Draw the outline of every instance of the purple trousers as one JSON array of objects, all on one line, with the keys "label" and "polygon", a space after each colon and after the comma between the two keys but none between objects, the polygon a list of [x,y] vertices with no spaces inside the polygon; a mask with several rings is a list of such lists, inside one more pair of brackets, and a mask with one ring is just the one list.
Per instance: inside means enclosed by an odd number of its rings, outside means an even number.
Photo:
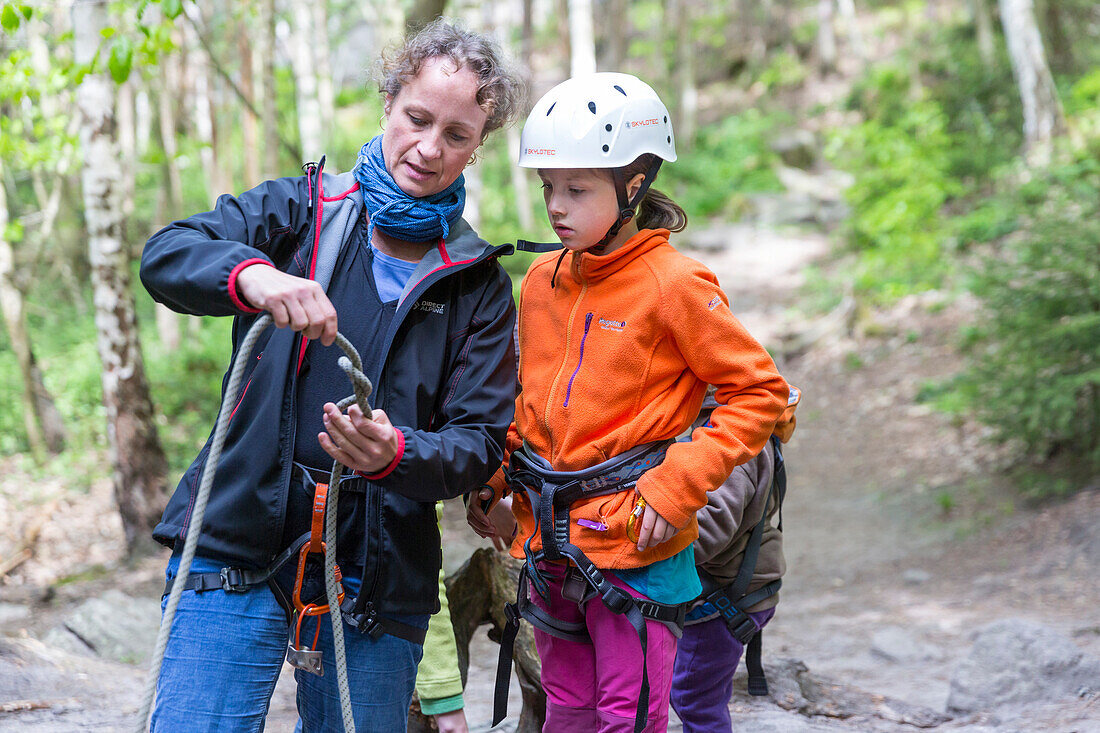
[{"label": "purple trousers", "polygon": [[[730,733],[732,726],[729,705],[733,689],[733,678],[743,652],[743,645],[735,639],[722,619],[716,618],[705,622],[686,626],[678,645],[674,665],[671,694],[671,705],[682,722],[684,733]],[[762,628],[775,613],[774,608],[750,614],[758,629]]]}]

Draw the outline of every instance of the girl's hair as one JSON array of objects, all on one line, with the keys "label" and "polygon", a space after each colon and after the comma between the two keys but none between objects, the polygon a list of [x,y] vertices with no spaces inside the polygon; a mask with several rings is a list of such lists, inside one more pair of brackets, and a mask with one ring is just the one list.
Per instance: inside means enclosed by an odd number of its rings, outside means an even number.
[{"label": "girl's hair", "polygon": [[[686,228],[688,220],[686,212],[668,196],[660,191],[650,187],[638,206],[635,220],[639,229],[665,228],[673,232],[679,232]],[[628,181],[640,173],[646,173],[653,164],[658,160],[658,156],[651,153],[644,153],[629,164],[620,169],[624,180]]]},{"label": "girl's hair", "polygon": [[481,134],[482,141],[491,132],[510,122],[518,111],[525,95],[524,85],[519,76],[504,59],[500,47],[490,38],[439,18],[424,27],[398,47],[387,50],[382,56],[379,84],[380,94],[396,97],[406,82],[415,77],[425,62],[433,58],[442,57],[450,59],[459,69],[467,68],[478,78],[477,104],[489,114]]}]

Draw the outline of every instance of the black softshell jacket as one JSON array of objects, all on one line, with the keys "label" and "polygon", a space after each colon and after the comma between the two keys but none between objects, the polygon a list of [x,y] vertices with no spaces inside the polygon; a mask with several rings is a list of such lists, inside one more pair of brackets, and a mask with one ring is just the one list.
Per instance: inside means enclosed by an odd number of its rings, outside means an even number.
[{"label": "black softshell jacket", "polygon": [[[512,250],[510,246],[493,247],[479,238],[463,220],[454,225],[446,242],[427,254],[407,286],[384,340],[381,374],[368,374],[375,386],[371,406],[385,410],[406,441],[399,462],[387,476],[366,483],[365,494],[350,504],[362,516],[340,518],[340,540],[362,548],[363,575],[358,610],[369,600],[379,612],[428,614],[438,609],[438,574],[442,558],[434,502],[479,488],[501,464],[505,434],[513,415],[516,390],[513,333],[515,318],[511,281],[495,258]],[[248,261],[265,260],[287,273],[310,278],[320,209],[342,203],[361,205],[357,184],[344,191],[322,191],[322,175],[311,170],[306,176],[268,181],[238,197],[220,196],[215,209],[169,225],[150,238],[142,256],[141,280],[156,300],[181,313],[233,317],[233,359],[248,358],[242,390],[232,416],[199,541],[198,553],[242,568],[263,569],[281,552],[294,442],[296,381],[302,338],[288,329],[267,328],[251,354],[238,354],[238,347],[257,315],[248,312],[229,286]],[[210,439],[182,478],[154,532],[155,539],[171,547],[185,536]],[[343,246],[362,246],[367,230],[365,219],[357,214],[336,239]]]}]

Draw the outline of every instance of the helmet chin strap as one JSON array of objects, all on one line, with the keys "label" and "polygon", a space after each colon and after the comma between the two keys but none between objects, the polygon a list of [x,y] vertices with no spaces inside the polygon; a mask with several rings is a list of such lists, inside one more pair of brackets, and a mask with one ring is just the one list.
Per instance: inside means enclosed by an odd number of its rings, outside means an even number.
[{"label": "helmet chin strap", "polygon": [[611,169],[618,202],[619,212],[617,219],[600,241],[585,251],[598,255],[603,254],[606,247],[618,234],[625,225],[634,218],[636,209],[648,191],[658,172],[663,160],[655,156],[655,161],[646,172],[645,176],[633,198],[628,201],[626,188],[627,184],[621,168]]}]

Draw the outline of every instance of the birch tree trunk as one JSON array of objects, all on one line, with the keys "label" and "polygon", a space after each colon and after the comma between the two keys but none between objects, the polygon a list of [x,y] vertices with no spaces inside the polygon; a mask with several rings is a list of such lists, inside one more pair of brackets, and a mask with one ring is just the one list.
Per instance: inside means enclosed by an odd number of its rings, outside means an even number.
[{"label": "birch tree trunk", "polygon": [[575,76],[593,73],[597,71],[593,22],[593,13],[591,0],[568,0],[569,35],[570,41],[570,75]]},{"label": "birch tree trunk", "polygon": [[859,25],[854,3],[854,0],[838,0],[838,7],[840,15],[844,22],[852,52],[860,66],[865,65],[867,60],[867,51]]},{"label": "birch tree trunk", "polygon": [[1065,131],[1064,115],[1047,62],[1042,40],[1036,22],[1032,0],[999,0],[1000,14],[1014,75],[1021,95],[1024,121],[1025,154],[1030,165],[1037,166],[1050,162],[1054,139]]},{"label": "birch tree trunk", "polygon": [[[163,224],[183,217],[183,201],[182,180],[178,163],[176,107],[177,95],[181,93],[179,81],[180,77],[177,58],[169,58],[162,65],[161,87],[158,97],[158,114],[162,145],[164,152],[164,172],[166,184],[165,208],[160,217]],[[177,350],[181,339],[180,316],[159,302],[154,305],[158,335],[161,345],[172,351]]]},{"label": "birch tree trunk", "polygon": [[[115,494],[130,551],[135,552],[159,518],[167,499],[165,476],[167,466],[153,420],[153,410],[143,364],[130,285],[130,262],[121,236],[122,218],[118,203],[121,177],[110,83],[104,73],[87,73],[77,92],[83,165],[82,184],[94,299],[98,349],[103,366],[102,375],[103,397],[108,419],[107,430],[114,472]],[[96,52],[106,20],[106,0],[79,0],[73,5],[75,61],[88,63]]]},{"label": "birch tree trunk", "polygon": [[260,31],[257,35],[258,54],[261,60],[261,84],[264,139],[263,178],[268,180],[279,176],[279,138],[277,132],[278,121],[277,117],[274,60],[275,55],[276,21],[274,0],[263,0],[261,7]]},{"label": "birch tree trunk", "polygon": [[322,135],[317,86],[317,74],[310,45],[312,34],[312,12],[310,8],[309,0],[292,0],[293,16],[292,30],[294,54],[294,72],[296,81],[297,103],[297,114],[301,149],[305,160],[318,160],[322,152]]}]

